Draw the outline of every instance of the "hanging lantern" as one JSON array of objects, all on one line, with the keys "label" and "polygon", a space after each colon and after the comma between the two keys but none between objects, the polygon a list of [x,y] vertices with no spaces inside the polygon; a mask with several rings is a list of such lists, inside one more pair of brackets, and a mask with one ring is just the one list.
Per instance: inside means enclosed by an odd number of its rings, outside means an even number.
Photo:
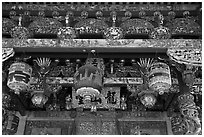
[{"label": "hanging lantern", "polygon": [[38,92],[40,93],[34,93],[33,97],[32,98],[32,102],[35,106],[40,107],[42,108],[48,100],[48,97],[43,94],[43,92]]},{"label": "hanging lantern", "polygon": [[140,98],[141,103],[146,107],[148,108],[152,108],[155,104],[157,100],[156,97],[156,93],[155,95],[154,91],[148,90],[144,90],[142,91],[138,94]]},{"label": "hanging lantern", "polygon": [[[84,101],[89,102],[92,100],[90,99],[99,95],[103,85],[102,80],[103,82],[103,71],[99,68],[95,66],[90,63],[85,63],[87,64],[79,68],[76,72],[74,76],[74,85],[76,92],[76,94],[81,96],[84,97]],[[100,62],[97,63],[100,64]],[[87,62],[89,62],[88,60]]]},{"label": "hanging lantern", "polygon": [[160,94],[163,94],[164,92],[168,92],[168,91],[171,86],[171,78],[170,69],[168,65],[164,63],[160,62],[155,62],[157,63],[154,63],[150,66],[149,71],[149,77],[148,75],[149,81],[149,86],[152,90],[156,91]]},{"label": "hanging lantern", "polygon": [[32,72],[32,68],[27,64],[23,62],[17,62],[19,63],[14,63],[10,66],[9,70],[7,86],[11,89],[15,91],[16,92],[22,91],[28,89],[30,85],[30,80]]}]

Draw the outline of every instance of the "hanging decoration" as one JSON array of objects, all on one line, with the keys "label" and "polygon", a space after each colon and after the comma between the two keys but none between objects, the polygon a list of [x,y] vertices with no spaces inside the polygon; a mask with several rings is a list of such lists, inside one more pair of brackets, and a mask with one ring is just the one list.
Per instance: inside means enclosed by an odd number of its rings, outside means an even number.
[{"label": "hanging decoration", "polygon": [[88,103],[90,103],[93,98],[99,96],[102,89],[103,83],[103,70],[99,67],[99,68],[94,66],[94,64],[97,64],[97,66],[103,66],[102,65],[102,63],[98,61],[100,60],[94,60],[97,62],[90,62],[90,59],[87,59],[87,61],[85,65],[79,68],[76,72],[74,76],[74,87],[76,91],[76,94],[81,96],[82,97],[83,97],[85,104]]},{"label": "hanging decoration", "polygon": [[63,39],[72,39],[76,38],[76,34],[75,30],[71,27],[68,25],[70,25],[69,21],[70,17],[70,14],[68,14],[68,16],[67,14],[65,18],[66,26],[65,27],[59,28],[59,29],[57,34],[58,38]]},{"label": "hanging decoration", "polygon": [[112,27],[107,28],[107,29],[104,33],[105,38],[107,39],[114,40],[121,39],[123,36],[123,31],[120,27],[116,27],[116,16],[117,16],[116,12],[112,12],[111,14],[113,23],[112,22]]},{"label": "hanging decoration", "polygon": [[149,87],[153,90],[157,92],[161,95],[165,93],[165,92],[169,92],[169,90],[172,84],[171,81],[171,75],[169,66],[167,64],[160,62],[155,62],[157,63],[153,63],[149,68],[149,77],[148,75],[149,83]]},{"label": "hanging decoration", "polygon": [[18,26],[15,27],[11,29],[10,33],[12,38],[22,39],[26,39],[32,36],[32,35],[29,30],[25,27],[22,26],[22,20],[23,18],[21,14],[19,17],[19,22]]},{"label": "hanging decoration", "polygon": [[155,39],[167,39],[171,38],[171,34],[170,30],[166,27],[163,26],[164,17],[163,16],[159,11],[158,14],[155,14],[156,17],[158,17],[158,27],[154,28],[151,32],[150,34],[150,38]]},{"label": "hanging decoration", "polygon": [[25,91],[29,88],[30,84],[30,82],[32,71],[32,67],[31,67],[27,64],[23,62],[15,62],[17,63],[13,63],[10,67],[9,70],[7,86],[11,89],[15,91],[15,93],[19,93],[20,91],[24,91],[25,89]]}]

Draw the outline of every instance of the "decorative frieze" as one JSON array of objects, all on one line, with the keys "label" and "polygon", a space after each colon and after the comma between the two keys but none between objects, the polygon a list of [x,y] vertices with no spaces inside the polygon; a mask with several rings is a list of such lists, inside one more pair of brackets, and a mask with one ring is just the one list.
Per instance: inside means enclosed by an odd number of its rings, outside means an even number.
[{"label": "decorative frieze", "polygon": [[33,11],[37,10],[52,11],[63,11],[68,10],[83,11],[81,10],[90,11],[114,11],[138,11],[168,11],[173,10],[178,11],[183,10],[181,11],[189,10],[189,11],[197,9],[199,5],[197,4],[175,4],[171,5],[161,4],[124,4],[126,5],[120,4],[112,4],[114,3],[108,4],[85,4],[46,4],[46,1],[45,4],[6,4],[3,6],[2,7],[3,10],[13,10],[11,9],[20,10],[29,10]]},{"label": "decorative frieze", "polygon": [[174,49],[181,48],[190,50],[191,49],[198,49],[200,50],[202,46],[202,40],[194,39],[172,39],[164,40],[144,39],[127,39],[115,40],[95,39],[67,39],[63,40],[51,39],[26,39],[22,40],[18,39],[7,39],[3,38],[2,41],[2,47],[33,47],[31,48],[40,47],[53,47],[57,48],[62,47],[88,47],[107,47],[105,48],[111,47],[115,47],[134,48],[170,48]]}]

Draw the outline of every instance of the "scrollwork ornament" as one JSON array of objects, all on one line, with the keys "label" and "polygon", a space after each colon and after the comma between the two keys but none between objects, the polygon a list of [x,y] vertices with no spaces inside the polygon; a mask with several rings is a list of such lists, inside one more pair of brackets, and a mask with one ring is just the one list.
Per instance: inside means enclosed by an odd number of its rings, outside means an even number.
[{"label": "scrollwork ornament", "polygon": [[30,16],[30,11],[25,11],[24,14],[26,16]]},{"label": "scrollwork ornament", "polygon": [[86,19],[88,16],[88,12],[86,11],[82,11],[81,13],[81,17],[84,19]]},{"label": "scrollwork ornament", "polygon": [[174,17],[175,19],[176,13],[174,11],[170,11],[169,13],[168,11],[168,16],[173,19]]},{"label": "scrollwork ornament", "polygon": [[57,11],[53,11],[52,14],[53,18],[57,18],[56,19],[59,17],[60,13]]},{"label": "scrollwork ornament", "polygon": [[139,13],[139,17],[142,18],[146,16],[146,12],[144,11],[140,11]]},{"label": "scrollwork ornament", "polygon": [[132,17],[132,13],[130,11],[126,11],[125,13],[125,17],[130,18]]},{"label": "scrollwork ornament", "polygon": [[112,28],[108,28],[105,32],[104,35],[106,38],[107,39],[115,40],[123,38],[123,32],[121,28],[117,27],[110,27]]},{"label": "scrollwork ornament", "polygon": [[10,11],[9,14],[9,16],[12,20],[16,15],[16,11]]},{"label": "scrollwork ornament", "polygon": [[166,27],[160,26],[156,28],[150,33],[150,38],[155,39],[170,39],[171,37],[171,33],[169,29]]},{"label": "scrollwork ornament", "polygon": [[188,11],[184,11],[183,14],[183,15],[186,19],[190,14],[190,12]]},{"label": "scrollwork ornament", "polygon": [[45,11],[39,11],[38,14],[39,17],[45,17]]},{"label": "scrollwork ornament", "polygon": [[99,18],[103,17],[103,12],[101,11],[97,11],[96,14],[97,19],[101,19]]},{"label": "scrollwork ornament", "polygon": [[76,34],[74,29],[71,27],[62,27],[64,28],[59,28],[57,35],[59,38],[64,39],[72,39],[76,38]]}]

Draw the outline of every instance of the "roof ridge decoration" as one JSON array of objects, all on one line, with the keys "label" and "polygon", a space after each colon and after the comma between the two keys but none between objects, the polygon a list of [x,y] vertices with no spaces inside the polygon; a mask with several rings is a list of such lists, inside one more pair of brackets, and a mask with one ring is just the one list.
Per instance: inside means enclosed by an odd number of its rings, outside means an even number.
[{"label": "roof ridge decoration", "polygon": [[[121,12],[114,11],[109,13],[101,11],[95,11],[92,13],[87,11],[83,9],[83,10],[76,14],[72,19],[72,24],[70,24],[70,17],[74,15],[73,10],[69,11],[66,11],[65,15],[56,10],[51,12],[52,15],[48,15],[48,11],[42,11],[44,10],[37,11],[36,15],[30,11],[24,11],[23,14],[18,11],[13,10],[9,12],[9,16],[11,19],[9,24],[4,24],[10,19],[3,18],[3,25],[4,35],[7,35],[9,30],[15,27],[12,20],[16,20],[17,16],[22,16],[22,23],[27,27],[31,34],[35,37],[35,34],[42,34],[53,35],[54,33],[57,37],[58,29],[64,27],[62,22],[65,18],[65,20],[67,22],[64,29],[66,28],[69,30],[64,30],[66,32],[69,33],[76,31],[76,36],[71,37],[72,39],[77,37],[81,34],[102,34],[105,38],[109,37],[107,35],[111,32],[118,33],[119,39],[124,38],[122,37],[129,34],[132,35],[138,34],[143,35],[147,35],[153,39],[165,39],[180,35],[184,36],[189,34],[197,37],[201,37],[201,27],[196,21],[197,17],[190,15],[189,11],[180,12],[185,17],[180,18],[180,15],[178,15],[173,11],[167,12],[167,13],[159,11],[154,12],[150,14],[143,10],[137,13],[129,11]],[[66,14],[72,14],[66,20]],[[109,25],[112,21],[112,27],[108,27]],[[74,26],[70,32],[71,27],[68,29],[69,26]],[[109,31],[108,33],[108,28],[110,28]],[[82,15],[77,15],[80,13]],[[178,18],[176,18],[176,14]],[[154,14],[154,16],[151,15]]]}]

